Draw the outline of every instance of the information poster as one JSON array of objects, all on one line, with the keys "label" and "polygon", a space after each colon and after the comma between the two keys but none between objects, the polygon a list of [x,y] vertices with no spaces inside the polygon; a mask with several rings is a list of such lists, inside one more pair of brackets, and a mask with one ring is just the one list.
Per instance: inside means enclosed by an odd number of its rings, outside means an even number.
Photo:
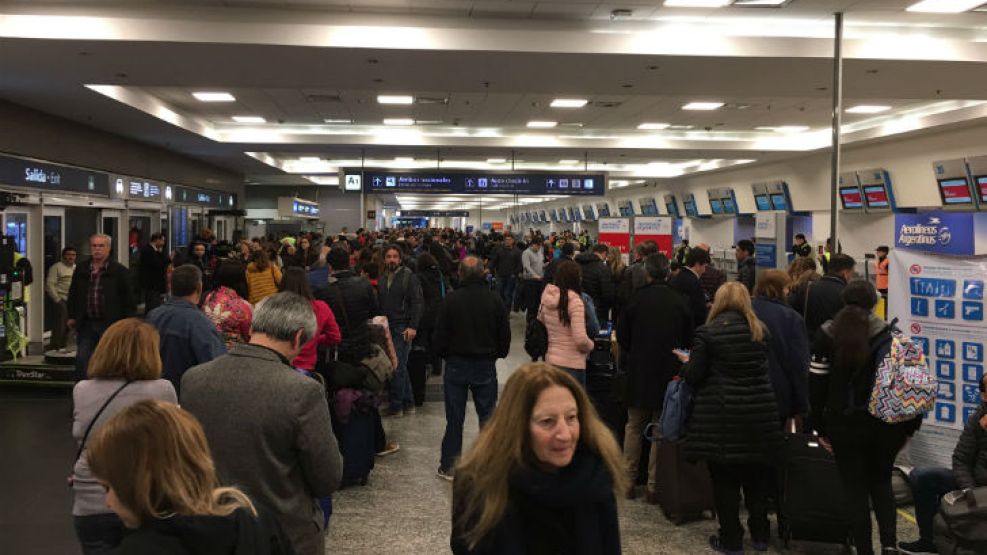
[{"label": "information poster", "polygon": [[619,247],[622,256],[626,262],[629,257],[630,247],[630,220],[626,218],[600,218],[598,231],[599,231],[598,239],[599,243],[610,246]]},{"label": "information poster", "polygon": [[673,243],[673,220],[669,217],[634,217],[634,246],[638,245],[646,241],[653,241],[657,244],[659,252],[664,253],[669,259],[672,255]]}]

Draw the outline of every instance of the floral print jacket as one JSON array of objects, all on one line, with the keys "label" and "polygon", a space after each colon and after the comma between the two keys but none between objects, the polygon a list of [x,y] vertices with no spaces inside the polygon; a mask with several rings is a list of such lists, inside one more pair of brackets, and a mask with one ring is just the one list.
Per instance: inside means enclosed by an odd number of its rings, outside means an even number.
[{"label": "floral print jacket", "polygon": [[221,286],[207,294],[203,306],[203,311],[216,326],[225,341],[227,350],[231,350],[237,344],[247,343],[250,338],[250,328],[252,317],[252,308],[249,302],[240,297],[233,289]]}]

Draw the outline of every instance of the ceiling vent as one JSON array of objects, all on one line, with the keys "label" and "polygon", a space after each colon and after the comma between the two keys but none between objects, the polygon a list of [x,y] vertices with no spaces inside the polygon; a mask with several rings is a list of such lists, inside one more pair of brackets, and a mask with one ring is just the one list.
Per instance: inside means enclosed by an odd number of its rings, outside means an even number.
[{"label": "ceiling vent", "polygon": [[311,103],[339,103],[343,101],[340,95],[328,94],[315,93],[306,95],[307,101]]},{"label": "ceiling vent", "polygon": [[599,108],[616,108],[622,105],[624,103],[620,101],[594,101],[590,103],[590,107]]}]

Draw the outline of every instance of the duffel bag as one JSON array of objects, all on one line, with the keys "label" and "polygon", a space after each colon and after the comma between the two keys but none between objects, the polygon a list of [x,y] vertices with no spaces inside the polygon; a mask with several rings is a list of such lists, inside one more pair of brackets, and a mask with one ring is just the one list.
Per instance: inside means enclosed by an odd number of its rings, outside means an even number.
[{"label": "duffel bag", "polygon": [[987,486],[969,489],[954,491],[943,496],[939,513],[934,520],[934,542],[941,555],[981,555],[987,552]]}]

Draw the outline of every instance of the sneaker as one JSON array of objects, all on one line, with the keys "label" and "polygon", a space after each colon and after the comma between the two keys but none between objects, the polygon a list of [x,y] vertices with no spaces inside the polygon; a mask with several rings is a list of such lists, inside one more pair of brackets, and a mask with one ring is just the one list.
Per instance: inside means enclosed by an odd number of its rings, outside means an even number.
[{"label": "sneaker", "polygon": [[384,449],[376,453],[376,457],[382,457],[390,455],[397,452],[401,449],[400,445],[394,441],[388,441],[385,445]]},{"label": "sneaker", "polygon": [[384,418],[400,418],[404,416],[404,412],[401,410],[395,410],[387,409],[381,412],[381,416]]},{"label": "sneaker", "polygon": [[752,546],[755,551],[762,552],[767,552],[769,549],[769,542],[765,541],[753,541]]},{"label": "sneaker", "polygon": [[733,550],[723,547],[718,536],[709,536],[709,544],[712,549],[718,553],[726,555],[744,555],[743,549]]},{"label": "sneaker", "polygon": [[931,541],[919,539],[919,540],[912,542],[900,542],[897,547],[903,552],[907,554],[914,555],[928,553],[937,553],[937,549],[933,542]]},{"label": "sneaker", "polygon": [[453,470],[449,469],[444,469],[439,467],[437,471],[437,475],[438,477],[451,482],[454,481],[454,474]]},{"label": "sneaker", "polygon": [[412,416],[416,414],[416,409],[414,406],[410,406],[403,409],[403,415],[406,416]]}]

